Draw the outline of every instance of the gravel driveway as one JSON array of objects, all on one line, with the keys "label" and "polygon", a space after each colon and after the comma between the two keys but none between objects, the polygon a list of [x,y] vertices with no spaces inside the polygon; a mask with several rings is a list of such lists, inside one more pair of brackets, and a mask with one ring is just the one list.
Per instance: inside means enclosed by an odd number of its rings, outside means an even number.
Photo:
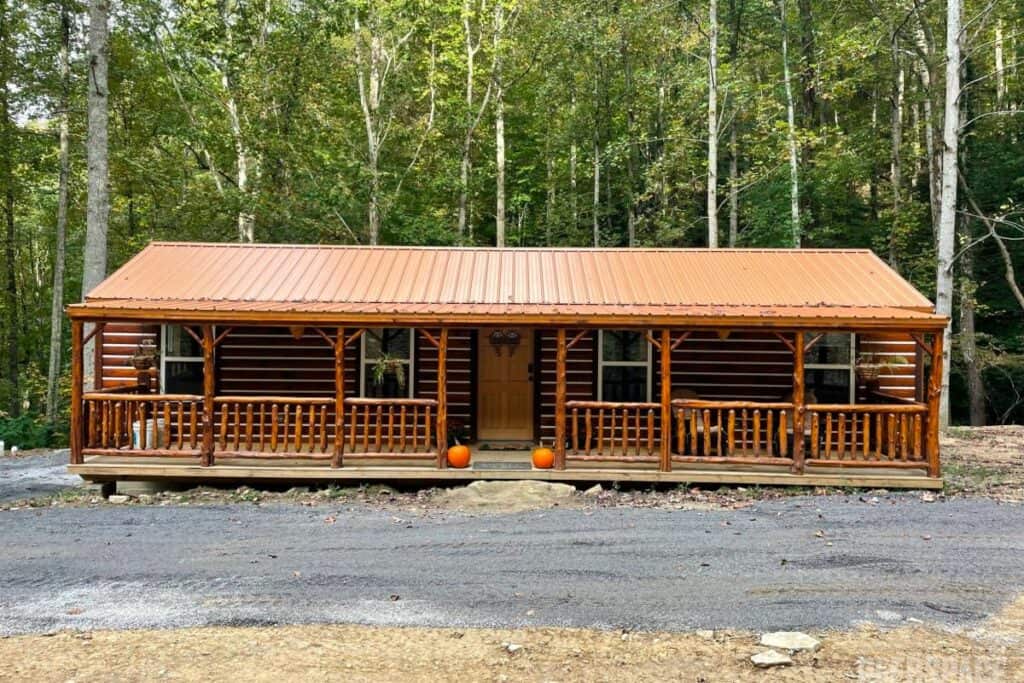
[{"label": "gravel driveway", "polygon": [[0,502],[19,500],[41,496],[82,485],[82,480],[79,476],[69,474],[66,469],[69,458],[69,450],[50,451],[40,455],[24,455],[16,458],[8,457],[0,457]]},{"label": "gravel driveway", "polygon": [[43,632],[61,628],[85,629],[322,622],[441,626],[520,626],[537,625],[682,630],[695,628],[796,629],[848,626],[861,620],[895,624],[910,618],[949,624],[970,623],[997,610],[1024,587],[1024,509],[978,498],[926,504],[911,496],[885,496],[875,505],[853,496],[784,499],[741,510],[683,511],[644,509],[546,510],[503,515],[476,516],[434,511],[423,516],[343,506],[245,505],[207,507],[153,506],[21,509],[0,513],[0,633]]}]

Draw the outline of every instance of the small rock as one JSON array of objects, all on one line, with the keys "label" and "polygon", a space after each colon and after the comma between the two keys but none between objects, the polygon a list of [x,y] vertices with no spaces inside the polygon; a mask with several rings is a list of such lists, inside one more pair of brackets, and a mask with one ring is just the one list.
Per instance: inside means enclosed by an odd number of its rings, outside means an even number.
[{"label": "small rock", "polygon": [[798,651],[802,650],[815,651],[820,647],[820,641],[802,632],[794,632],[781,631],[763,634],[760,640],[761,645],[769,647],[792,651]]},{"label": "small rock", "polygon": [[523,646],[519,644],[511,642],[507,642],[503,644],[504,649],[510,654],[514,654],[518,652],[523,649]]},{"label": "small rock", "polygon": [[703,629],[695,631],[695,635],[700,638],[707,640],[713,640],[715,635],[715,631]]},{"label": "small rock", "polygon": [[584,491],[583,495],[585,496],[592,497],[600,495],[603,491],[603,487],[598,483]]},{"label": "small rock", "polygon": [[792,664],[792,660],[788,655],[772,650],[755,654],[750,657],[750,661],[757,667],[762,668],[770,668],[780,666],[788,665]]},{"label": "small rock", "polygon": [[921,498],[922,502],[930,503],[935,502],[936,498],[935,494],[928,492],[924,492],[926,493],[922,493]]},{"label": "small rock", "polygon": [[130,496],[126,495],[118,494],[108,496],[108,502],[112,504],[127,504],[130,500]]}]

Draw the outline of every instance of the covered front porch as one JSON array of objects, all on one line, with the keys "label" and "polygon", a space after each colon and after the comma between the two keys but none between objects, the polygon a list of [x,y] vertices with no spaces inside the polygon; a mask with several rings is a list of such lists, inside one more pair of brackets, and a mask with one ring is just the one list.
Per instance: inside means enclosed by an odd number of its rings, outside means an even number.
[{"label": "covered front porch", "polygon": [[[899,395],[871,386],[852,387],[848,401],[822,403],[807,387],[807,358],[831,334],[870,336],[878,326],[824,328],[824,320],[807,329],[725,326],[624,327],[620,318],[615,329],[640,339],[648,355],[632,363],[648,369],[634,378],[643,400],[601,400],[631,395],[604,385],[602,355],[586,376],[588,358],[603,351],[605,325],[491,327],[438,325],[385,328],[306,321],[259,321],[321,345],[330,358],[335,390],[332,396],[301,395],[280,382],[266,382],[275,392],[232,394],[218,377],[218,351],[233,338],[244,338],[253,320],[173,321],[193,343],[201,363],[202,393],[167,393],[157,381],[84,392],[82,351],[90,336],[101,339],[104,328],[118,321],[73,319],[72,471],[90,479],[135,479],[440,480],[531,478],[568,481],[623,481],[909,487],[940,488],[937,411],[942,335],[932,328],[898,330],[915,348],[913,396]],[[773,340],[790,369],[787,386],[775,399],[708,399],[689,388],[679,362],[698,355],[700,340],[734,340],[746,332],[762,346]],[[410,390],[403,396],[366,396],[366,334],[378,338],[386,329],[409,329],[413,346],[430,350],[409,357]],[[473,427],[451,417],[449,368],[455,365],[470,380],[456,379],[461,402],[472,405]],[[457,441],[470,443],[474,459],[466,470],[448,467],[447,448]],[[518,355],[503,352],[491,331],[513,329],[524,341]],[[530,445],[548,445],[556,455],[551,470],[530,466]],[[465,347],[453,354],[453,339],[473,339],[467,375]],[[501,423],[528,411],[532,427]],[[489,402],[506,407],[496,423]],[[596,376],[589,396],[581,387]]]}]

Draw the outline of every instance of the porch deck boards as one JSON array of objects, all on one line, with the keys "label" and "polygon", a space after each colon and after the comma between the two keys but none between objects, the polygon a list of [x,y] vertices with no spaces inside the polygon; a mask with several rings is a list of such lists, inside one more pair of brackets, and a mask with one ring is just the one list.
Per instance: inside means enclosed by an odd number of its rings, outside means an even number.
[{"label": "porch deck boards", "polygon": [[[442,470],[416,463],[395,465],[393,459],[386,464],[358,463],[335,469],[324,463],[278,457],[263,459],[238,459],[219,454],[215,465],[207,467],[179,458],[112,456],[86,457],[83,464],[69,465],[69,471],[91,481],[122,480],[206,480],[239,481],[247,479],[269,481],[380,481],[465,482],[475,480],[516,480],[523,479],[566,482],[602,482],[619,481],[665,483],[826,486],[876,488],[939,489],[944,485],[941,478],[928,477],[925,470],[892,470],[861,468],[854,470],[826,467],[808,467],[803,475],[793,475],[786,467],[760,466],[718,466],[711,464],[676,464],[671,472],[652,470],[649,466],[627,467],[620,463],[570,463],[564,471],[551,470],[449,469]],[[487,458],[474,454],[477,462],[505,462],[528,457],[527,453],[498,452]]]}]

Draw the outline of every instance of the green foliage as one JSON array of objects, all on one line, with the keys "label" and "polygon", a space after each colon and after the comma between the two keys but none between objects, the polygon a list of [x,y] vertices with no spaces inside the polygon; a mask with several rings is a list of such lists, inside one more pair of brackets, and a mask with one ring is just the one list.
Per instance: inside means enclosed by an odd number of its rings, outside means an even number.
[{"label": "green foliage", "polygon": [[15,445],[20,449],[44,448],[54,445],[54,438],[59,426],[51,425],[34,416],[24,414],[16,417],[0,415],[0,440],[5,441],[5,449]]}]

